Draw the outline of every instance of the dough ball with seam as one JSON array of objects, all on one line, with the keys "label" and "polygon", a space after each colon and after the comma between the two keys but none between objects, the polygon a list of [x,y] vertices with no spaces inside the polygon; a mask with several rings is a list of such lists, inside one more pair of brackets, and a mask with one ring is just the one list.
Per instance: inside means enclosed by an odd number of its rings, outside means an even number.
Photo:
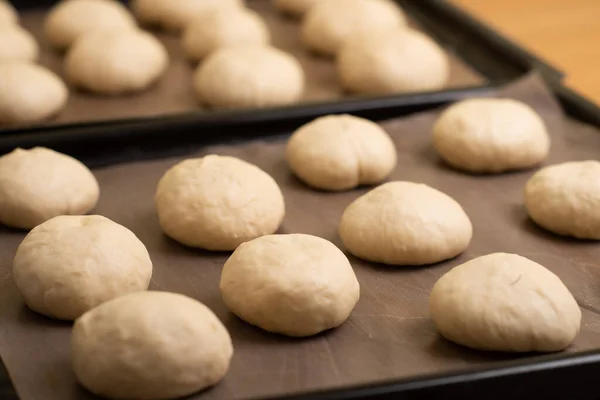
[{"label": "dough ball with seam", "polygon": [[461,345],[480,350],[510,352],[551,352],[563,350],[570,345],[579,332],[582,314],[577,302],[559,277],[538,263],[516,254],[494,253],[473,259],[452,269],[438,280],[431,291],[429,301],[430,315],[438,331],[447,339]]},{"label": "dough ball with seam", "polygon": [[163,76],[168,66],[169,56],[164,46],[150,33],[140,30],[129,30],[112,32],[97,32],[86,35],[77,40],[68,53],[65,60],[65,72],[68,80],[73,84],[78,87],[97,94],[108,95],[117,95],[143,91],[148,88]]},{"label": "dough ball with seam", "polygon": [[10,2],[4,0],[0,0],[0,26],[5,26],[18,24],[19,18],[18,14],[15,8],[11,4]]},{"label": "dough ball with seam", "polygon": [[219,7],[214,10],[200,15],[190,22],[184,30],[182,41],[182,46],[188,58],[196,61],[204,58],[217,49],[228,47],[249,46],[265,44],[266,46],[270,41],[270,33],[262,17],[254,11],[240,7]]},{"label": "dough ball with seam", "polygon": [[73,370],[78,381],[87,389],[103,398],[159,400],[182,398],[216,384],[227,374],[233,354],[232,340],[226,328],[213,312],[203,304],[187,296],[170,292],[145,291],[126,295],[105,303],[89,311],[76,320],[72,331],[71,346]]},{"label": "dough ball with seam", "polygon": [[301,34],[302,41],[310,50],[326,55],[335,55],[343,45],[351,36],[381,31],[383,32],[402,27],[406,24],[406,19],[402,10],[393,2],[385,0],[330,0],[320,2],[310,9],[302,21]]},{"label": "dough ball with seam", "polygon": [[232,251],[242,243],[264,235],[275,233],[280,226],[285,215],[285,205],[283,195],[276,181],[268,174],[256,166],[240,159],[229,156],[208,155],[204,157],[184,160],[173,166],[163,175],[158,184],[155,197],[156,206],[160,225],[166,235],[185,245],[213,251]]},{"label": "dough ball with seam", "polygon": [[309,336],[337,327],[347,320],[360,296],[359,283],[347,258],[333,243],[319,237],[302,234],[286,234],[282,235],[269,235],[241,244],[227,260],[222,270],[220,288],[223,299],[229,310],[247,322],[268,331],[295,337]]},{"label": "dough ball with seam", "polygon": [[213,108],[229,109],[256,108],[290,105],[299,101],[304,92],[305,82],[304,71],[296,58],[286,52],[270,46],[251,46],[245,47],[223,48],[211,54],[196,70],[194,78],[194,86],[201,102]]},{"label": "dough ball with seam", "polygon": [[383,184],[359,197],[344,209],[339,228],[339,233],[343,243],[350,253],[364,260],[392,265],[425,265],[439,262],[455,257],[467,249],[472,237],[472,223],[459,203],[446,194],[424,184],[402,181],[395,181]]},{"label": "dough ball with seam", "polygon": [[49,317],[64,320],[73,320],[89,310],[111,299],[133,292],[147,290],[149,285],[152,273],[152,262],[144,244],[129,229],[100,215],[81,216],[63,215],[51,219],[37,226],[29,232],[18,248],[13,262],[13,278],[27,305],[34,311]]},{"label": "dough ball with seam", "polygon": [[543,228],[559,235],[575,237],[581,239],[600,240],[600,162],[593,160],[586,160],[561,163],[545,167],[532,175],[525,185],[525,204],[528,214],[535,223]]},{"label": "dough ball with seam", "polygon": [[48,13],[45,21],[44,30],[46,38],[50,44],[59,49],[67,49],[83,34],[100,31],[113,32],[135,28],[136,24],[133,17],[122,3],[114,0],[63,0],[55,5]]},{"label": "dough ball with seam", "polygon": [[314,120],[304,125],[295,131],[289,139],[286,148],[286,159],[289,166],[298,178],[314,188],[333,191],[351,189],[360,185],[375,184],[384,180],[395,168],[397,161],[396,149],[392,140],[382,127],[371,121],[351,115],[328,115]]},{"label": "dough ball with seam", "polygon": [[48,119],[61,111],[67,102],[69,94],[66,85],[56,74],[42,66],[23,61],[0,62],[0,125],[10,125],[36,122]]},{"label": "dough ball with seam", "polygon": [[39,45],[31,33],[16,24],[12,25],[3,25],[0,21],[0,62],[13,61],[13,60],[20,61],[35,62],[39,56]]},{"label": "dough ball with seam", "polygon": [[531,168],[541,163],[547,157],[550,147],[550,138],[543,120],[530,106],[517,100],[500,98],[481,98],[464,100],[450,106],[439,116],[433,128],[433,145],[444,161],[454,168],[472,173],[498,173]]},{"label": "dough ball with seam", "polygon": [[446,86],[450,73],[450,69],[448,57],[443,49],[429,37],[422,33],[411,29],[401,28],[382,32],[376,30],[372,32],[358,35],[354,35],[341,47],[336,59],[336,66],[341,84],[346,91],[359,94],[382,95],[440,90]]}]

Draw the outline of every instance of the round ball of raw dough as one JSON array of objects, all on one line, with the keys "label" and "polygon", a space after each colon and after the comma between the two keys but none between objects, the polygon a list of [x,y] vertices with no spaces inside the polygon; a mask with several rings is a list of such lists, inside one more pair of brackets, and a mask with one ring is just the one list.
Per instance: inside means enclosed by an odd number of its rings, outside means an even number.
[{"label": "round ball of raw dough", "polygon": [[58,216],[39,225],[30,231],[18,248],[13,262],[13,278],[28,307],[34,311],[49,317],[64,320],[72,320],[89,310],[111,299],[133,292],[147,290],[152,274],[152,264],[148,253],[143,243],[128,229],[102,216],[92,215],[90,216]]},{"label": "round ball of raw dough", "polygon": [[0,26],[6,26],[10,24],[18,24],[18,14],[14,7],[7,1],[0,0]]},{"label": "round ball of raw dough", "polygon": [[268,235],[242,244],[234,252],[223,267],[220,284],[220,288],[223,299],[229,310],[245,321],[268,331],[296,337],[310,336],[339,326],[348,318],[359,298],[360,293],[359,284],[351,265],[343,252],[330,242],[318,237],[303,234]]},{"label": "round ball of raw dough", "polygon": [[212,11],[203,14],[189,23],[185,29],[182,41],[182,47],[189,58],[196,61],[204,58],[214,51],[221,48],[267,44],[270,42],[270,33],[261,16],[251,10],[239,7],[220,7]]},{"label": "round ball of raw dough", "polygon": [[210,309],[198,301],[180,294],[164,292],[149,291],[129,294],[107,302],[84,314],[75,322],[72,335],[72,361],[74,373],[81,384],[90,391],[105,398],[159,400],[180,398],[194,393],[218,383],[227,373],[233,353],[232,341],[226,328]]},{"label": "round ball of raw dough", "polygon": [[476,258],[452,269],[438,280],[431,291],[429,304],[431,317],[440,334],[449,340],[464,346],[480,350],[510,352],[548,352],[559,351],[569,346],[579,332],[582,314],[578,304],[567,288],[557,276],[543,266],[528,259],[514,254],[496,253]]},{"label": "round ball of raw dough", "polygon": [[159,181],[155,199],[160,224],[164,232],[173,239],[185,245],[215,251],[231,251],[242,243],[277,231],[285,215],[284,198],[278,185],[272,177],[256,166],[234,157],[213,155],[209,155],[201,158],[184,160],[167,171]]},{"label": "round ball of raw dough", "polygon": [[600,208],[600,162],[593,160],[562,163],[546,167],[535,173],[528,181],[525,187],[525,204],[529,215],[534,222],[544,228],[559,235],[570,236],[581,239],[600,240],[600,216],[598,212]]},{"label": "round ball of raw dough", "polygon": [[381,185],[358,198],[345,209],[339,227],[339,234],[346,248],[357,257],[369,261],[393,265],[420,265],[431,264],[452,258],[463,252],[468,246],[472,237],[472,225],[469,218],[460,205],[449,196],[424,184],[397,181]]},{"label": "round ball of raw dough", "polygon": [[304,72],[299,63],[293,56],[273,47],[263,46],[222,48],[209,56],[197,69],[194,79],[194,85],[200,100],[207,105],[216,108],[232,109],[239,108],[256,108],[289,105],[299,101],[304,91]]},{"label": "round ball of raw dough", "polygon": [[96,206],[99,198],[99,185],[91,171],[79,161],[67,155],[42,147],[37,147],[29,150],[18,148],[7,154],[0,157],[0,222],[8,226],[25,229],[30,229],[50,219],[60,215],[69,215],[86,214]]},{"label": "round ball of raw dough", "polygon": [[41,121],[53,116],[63,109],[68,99],[68,89],[61,79],[51,71],[41,66],[24,62],[13,61],[0,63],[0,125],[8,125]]},{"label": "round ball of raw dough", "polygon": [[404,28],[382,33],[376,31],[372,33],[352,36],[355,40],[348,40],[341,48],[337,55],[337,68],[341,83],[347,91],[360,94],[383,95],[389,94],[439,90],[446,86],[449,76],[449,62],[446,53],[431,39],[424,34],[416,31]]},{"label": "round ball of raw dough", "polygon": [[33,62],[38,59],[39,51],[39,47],[33,36],[27,31],[16,24],[11,24],[3,25],[0,21],[0,62],[13,61],[13,60],[20,61]]},{"label": "round ball of raw dough", "polygon": [[349,115],[329,115],[317,119],[299,128],[289,139],[286,149],[286,159],[289,166],[296,176],[305,183],[315,188],[334,191],[351,189],[358,186],[378,183],[385,179],[395,168],[397,160],[396,150],[393,142],[386,132],[378,124],[365,119]]},{"label": "round ball of raw dough", "polygon": [[433,129],[433,142],[437,151],[444,160],[454,168],[473,173],[495,173],[530,168],[540,163],[547,157],[550,146],[550,139],[543,121],[534,110],[524,103],[510,99],[481,98],[464,100],[449,107],[438,118]]},{"label": "round ball of raw dough", "polygon": [[159,26],[168,30],[177,31],[184,29],[187,25],[197,17],[205,13],[220,7],[243,7],[244,3],[243,0],[179,0],[175,1],[171,0],[134,0],[132,4],[132,9],[138,20],[144,24],[155,26]]},{"label": "round ball of raw dough", "polygon": [[283,13],[295,17],[303,17],[313,6],[317,4],[329,0],[273,0],[274,6]]},{"label": "round ball of raw dough", "polygon": [[139,30],[111,32],[99,32],[86,35],[77,40],[68,53],[65,62],[65,72],[68,79],[76,86],[97,94],[108,95],[116,95],[142,91],[148,88],[162,76],[168,66],[169,58],[166,49],[152,34]]},{"label": "round ball of raw dough", "polygon": [[334,55],[351,36],[363,34],[371,34],[378,31],[384,32],[398,28],[406,24],[405,16],[400,8],[393,2],[386,0],[330,0],[321,1],[309,10],[302,23],[301,32],[302,41],[306,46],[316,52],[326,55]]},{"label": "round ball of raw dough", "polygon": [[135,20],[124,5],[115,0],[66,0],[60,2],[51,9],[46,18],[44,29],[46,38],[55,48],[65,49],[71,46],[81,35],[92,32],[101,31],[114,32],[120,30],[127,30],[135,28]]}]

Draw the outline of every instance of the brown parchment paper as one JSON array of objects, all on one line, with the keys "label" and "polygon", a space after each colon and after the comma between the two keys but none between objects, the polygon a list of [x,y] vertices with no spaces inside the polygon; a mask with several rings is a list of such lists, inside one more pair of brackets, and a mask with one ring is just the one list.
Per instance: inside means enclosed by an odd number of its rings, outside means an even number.
[{"label": "brown parchment paper", "polygon": [[[41,124],[72,123],[167,115],[197,111],[202,109],[196,98],[192,84],[195,65],[187,61],[181,48],[179,35],[154,32],[168,50],[171,60],[169,68],[162,79],[154,86],[143,93],[110,97],[98,96],[73,89],[65,109],[53,119]],[[274,46],[295,55],[305,71],[307,88],[302,103],[332,101],[348,97],[340,87],[333,59],[312,55],[300,42],[300,26],[298,21],[284,17],[275,10],[270,0],[248,0],[247,5],[262,15],[270,29]],[[22,25],[33,34],[41,45],[41,64],[48,67],[64,79],[63,68],[63,55],[50,48],[45,41],[43,27],[45,9],[22,13],[21,18]],[[483,77],[450,52],[451,70],[448,88],[474,87],[483,85],[486,81]]]},{"label": "brown parchment paper", "polygon": [[[474,237],[467,251],[455,260],[428,267],[388,267],[360,261],[350,257],[361,285],[361,298],[349,320],[338,329],[309,339],[292,339],[266,333],[239,320],[226,311],[218,290],[219,272],[229,253],[216,254],[185,248],[161,234],[153,204],[153,196],[157,182],[164,172],[182,158],[175,158],[127,164],[95,170],[102,192],[97,212],[133,230],[149,249],[155,267],[151,289],[184,293],[207,304],[227,326],[233,337],[235,352],[229,373],[219,386],[193,398],[202,399],[239,399],[374,382],[397,378],[415,378],[423,374],[444,373],[485,366],[508,357],[467,350],[442,340],[436,333],[428,315],[428,293],[437,279],[452,267],[475,257],[493,252],[515,252],[541,263],[557,274],[571,290],[583,309],[582,331],[568,352],[577,352],[600,347],[600,292],[600,244],[559,238],[537,228],[527,219],[522,203],[522,187],[533,171],[483,177],[470,176],[449,169],[440,163],[430,144],[430,130],[438,111],[433,111],[383,123],[398,148],[399,163],[391,179],[423,182],[449,194],[462,204],[474,224]],[[25,234],[4,229],[0,234],[0,353],[23,400],[68,400],[92,398],[75,384],[70,365],[70,324],[55,322],[37,315],[26,308],[11,278],[11,259]],[[336,228],[344,208],[369,188],[334,194],[316,192],[302,185],[291,175],[284,161],[284,140],[205,148],[194,155],[217,153],[240,157],[261,167],[277,180],[285,196],[287,212],[281,231],[285,233],[301,232],[321,236],[341,247]],[[552,151],[546,164],[597,157],[600,146],[600,131],[565,118],[555,102],[535,76],[507,88],[499,94],[526,101],[539,112],[547,124],[552,136]]]}]

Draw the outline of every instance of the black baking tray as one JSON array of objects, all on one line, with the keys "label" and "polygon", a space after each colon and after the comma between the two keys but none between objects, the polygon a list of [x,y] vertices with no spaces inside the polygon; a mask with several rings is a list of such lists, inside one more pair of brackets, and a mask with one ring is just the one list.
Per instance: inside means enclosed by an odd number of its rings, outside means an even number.
[{"label": "black baking tray", "polygon": [[[103,158],[94,156],[101,149],[131,153],[130,145],[141,142],[158,144],[166,137],[171,141],[204,143],[214,139],[198,132],[219,128],[219,140],[241,134],[240,127],[246,132],[252,130],[261,135],[268,134],[274,120],[278,123],[277,130],[281,130],[283,123],[290,127],[324,114],[337,113],[352,113],[373,119],[381,119],[403,115],[432,108],[475,95],[481,95],[536,70],[548,82],[560,82],[563,76],[559,70],[507,40],[446,1],[426,0],[396,0],[421,28],[484,77],[488,83],[482,86],[423,93],[370,98],[353,98],[344,100],[258,110],[197,112],[163,116],[68,124],[52,124],[30,127],[19,127],[0,129],[0,155],[18,147],[46,146],[74,155],[93,166],[104,163]],[[20,9],[48,7],[57,2],[52,0],[19,0],[12,2]],[[87,143],[97,151],[85,150],[85,154],[81,153],[81,142]]]}]

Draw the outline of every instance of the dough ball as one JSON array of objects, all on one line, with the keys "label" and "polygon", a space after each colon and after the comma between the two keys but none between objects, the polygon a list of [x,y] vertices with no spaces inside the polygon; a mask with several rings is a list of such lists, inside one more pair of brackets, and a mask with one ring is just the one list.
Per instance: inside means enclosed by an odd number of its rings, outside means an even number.
[{"label": "dough ball", "polygon": [[457,256],[467,248],[472,237],[472,225],[469,218],[460,205],[449,196],[424,184],[396,181],[381,185],[355,200],[344,210],[339,229],[339,234],[346,248],[356,257],[369,261],[393,265],[423,265],[437,263]]},{"label": "dough ball", "polygon": [[444,160],[454,168],[473,173],[498,173],[507,171],[531,168],[540,163],[547,157],[550,146],[550,140],[543,121],[534,110],[527,105],[516,100],[508,99],[480,98],[464,100],[449,107],[438,118],[433,129],[433,142],[437,151]]},{"label": "dough ball", "polygon": [[305,234],[286,234],[265,236],[242,244],[238,247],[224,265],[221,277],[220,288],[223,299],[229,310],[245,321],[268,331],[295,337],[310,336],[339,326],[348,318],[360,296],[359,283],[347,258],[341,250],[325,239]]},{"label": "dough ball", "polygon": [[559,351],[569,346],[579,332],[582,314],[576,301],[567,288],[557,276],[541,265],[526,258],[515,254],[495,253],[476,258],[452,269],[437,281],[430,294],[430,314],[436,327],[442,336],[451,341],[464,346],[480,350],[510,352],[548,352]]},{"label": "dough ball", "polygon": [[99,185],[91,171],[83,164],[70,156],[42,147],[37,147],[27,150],[18,148],[0,157],[0,222],[11,227],[26,229],[31,229],[48,220],[60,215],[70,215],[85,214],[95,208],[99,198]]},{"label": "dough ball", "polygon": [[69,80],[76,86],[94,93],[104,95],[117,95],[142,91],[148,88],[153,84],[164,74],[169,62],[169,57],[165,48],[152,34],[138,30],[111,32],[99,32],[86,35],[78,40],[69,51],[65,61],[65,71]]},{"label": "dough ball", "polygon": [[254,108],[289,105],[298,102],[304,93],[304,72],[298,61],[291,55],[273,47],[261,46],[225,48],[212,53],[198,68],[194,77],[194,86],[201,101],[210,107],[227,109]]},{"label": "dough ball", "polygon": [[600,162],[593,160],[562,163],[546,167],[535,173],[528,181],[525,187],[525,203],[527,211],[532,220],[540,226],[558,235],[569,236],[582,239],[600,240],[600,176]]},{"label": "dough ball", "polygon": [[285,215],[284,199],[279,187],[273,178],[259,168],[242,160],[227,156],[209,155],[201,158],[184,160],[167,171],[159,181],[156,194],[156,206],[160,224],[165,234],[185,245],[215,251],[231,251],[242,243],[277,231]]},{"label": "dough ball", "polygon": [[220,7],[243,7],[244,3],[242,0],[139,0],[134,0],[132,4],[132,8],[135,15],[141,22],[148,25],[159,26],[168,30],[177,31],[184,29],[187,25],[197,17],[205,13]]},{"label": "dough ball", "polygon": [[13,278],[27,305],[34,311],[49,317],[64,320],[73,320],[89,310],[111,299],[133,292],[147,290],[152,274],[152,264],[148,253],[143,243],[128,229],[102,216],[97,215],[83,216],[64,216],[54,217],[32,229],[18,247],[13,264]]},{"label": "dough ball", "polygon": [[4,25],[0,21],[0,62],[13,61],[12,60],[33,62],[38,59],[39,51],[39,47],[35,39],[29,32],[17,25]]},{"label": "dough ball", "polygon": [[233,353],[232,341],[226,328],[210,309],[201,303],[184,295],[164,292],[149,291],[129,294],[103,304],[86,313],[75,322],[72,335],[72,361],[75,374],[79,382],[90,391],[105,398],[159,400],[181,398],[218,383],[227,373]]},{"label": "dough ball", "polygon": [[7,125],[36,122],[50,118],[63,109],[68,99],[68,89],[61,79],[51,71],[41,66],[24,62],[0,62],[0,125]]},{"label": "dough ball", "polygon": [[324,2],[330,0],[273,0],[274,6],[283,13],[295,17],[303,17],[312,7],[318,3]]},{"label": "dough ball", "polygon": [[128,30],[135,27],[135,20],[123,4],[113,0],[64,0],[55,5],[47,15],[44,28],[46,37],[50,44],[59,49],[65,49],[71,46],[81,35],[92,32],[101,31],[114,32],[120,30]]},{"label": "dough ball", "polygon": [[404,26],[406,22],[404,14],[400,8],[393,2],[385,0],[330,0],[321,1],[309,10],[303,21],[301,29],[301,37],[304,44],[313,51],[326,55],[335,55],[351,35],[370,34],[377,31],[387,31]]},{"label": "dough ball", "polygon": [[0,0],[0,26],[6,26],[10,24],[17,24],[19,19],[18,14],[15,8],[7,1]]},{"label": "dough ball", "polygon": [[360,94],[381,95],[440,90],[446,86],[449,76],[449,61],[445,51],[431,39],[423,33],[404,28],[382,33],[377,31],[369,34],[361,34],[357,36],[352,36],[353,40],[348,40],[341,48],[337,55],[336,64],[341,83],[347,91]]},{"label": "dough ball", "polygon": [[396,150],[393,142],[386,132],[378,124],[365,119],[349,115],[331,115],[318,118],[295,131],[288,141],[286,151],[286,159],[290,168],[298,178],[314,188],[333,191],[351,189],[361,185],[367,185],[381,182],[392,172],[396,165],[397,159]]}]

